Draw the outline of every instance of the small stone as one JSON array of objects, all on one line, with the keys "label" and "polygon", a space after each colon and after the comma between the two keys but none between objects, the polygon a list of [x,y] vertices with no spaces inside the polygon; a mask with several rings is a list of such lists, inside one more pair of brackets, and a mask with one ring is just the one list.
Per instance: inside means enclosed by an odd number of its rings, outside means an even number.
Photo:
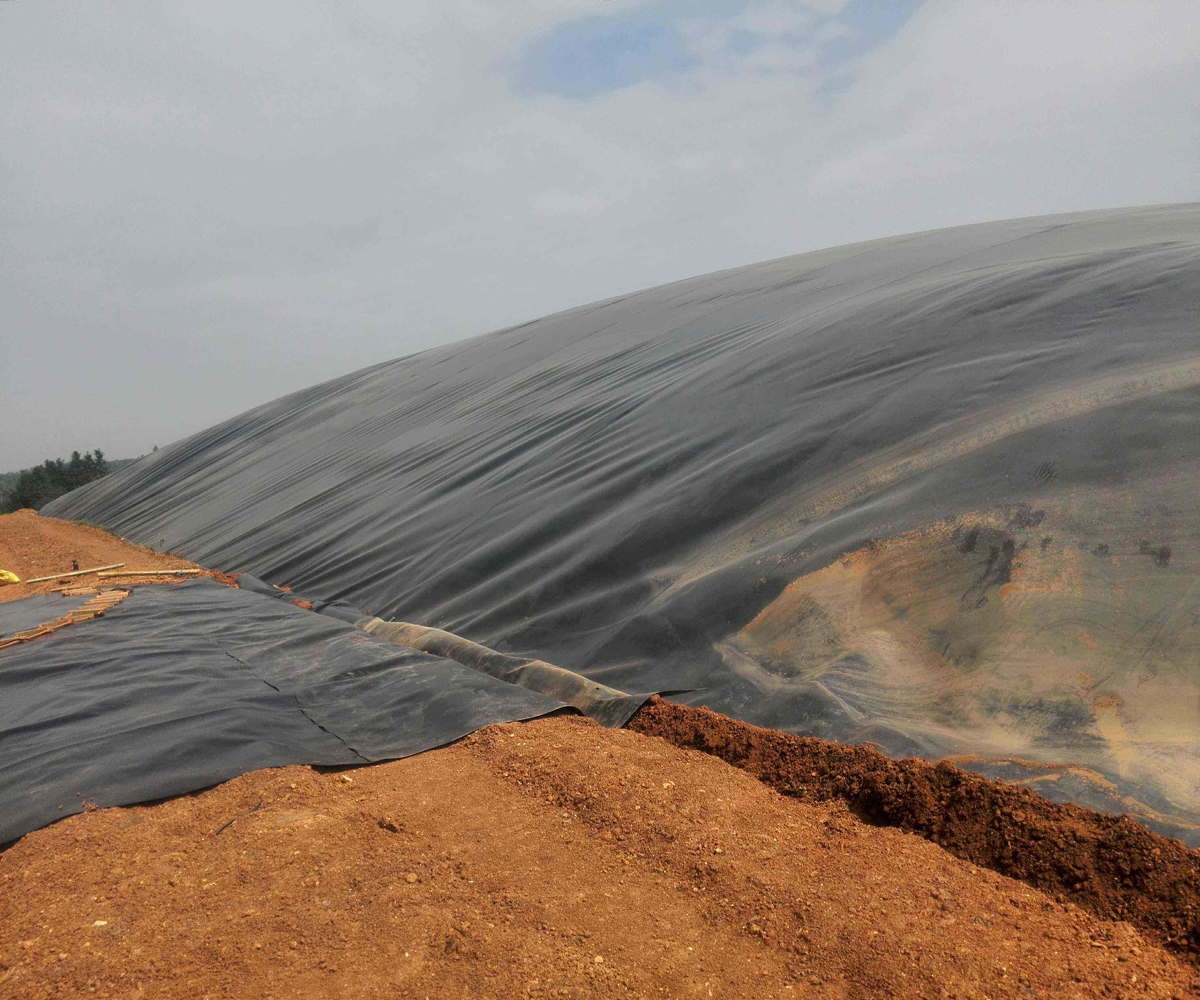
[{"label": "small stone", "polygon": [[406,874],[405,879],[408,884],[414,884],[419,881],[418,874],[409,872],[411,873]]},{"label": "small stone", "polygon": [[339,781],[344,784],[349,785],[354,784],[353,779],[347,775],[343,774],[339,776]]},{"label": "small stone", "polygon": [[98,919],[93,922],[92,927],[99,927],[106,926],[108,922],[106,920]]},{"label": "small stone", "polygon": [[596,955],[594,958],[594,964],[604,964],[604,959],[602,955]]}]

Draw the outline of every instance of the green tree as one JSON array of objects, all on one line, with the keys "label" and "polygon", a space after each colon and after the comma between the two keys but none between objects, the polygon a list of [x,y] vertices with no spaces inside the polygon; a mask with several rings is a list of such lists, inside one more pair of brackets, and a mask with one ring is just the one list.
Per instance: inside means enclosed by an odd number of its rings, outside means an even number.
[{"label": "green tree", "polygon": [[23,470],[19,474],[15,486],[0,499],[0,509],[5,513],[24,508],[39,509],[52,500],[70,491],[107,474],[107,464],[102,451],[98,450],[82,455],[77,451],[73,452],[69,461],[65,462],[61,459],[46,460],[42,465]]}]

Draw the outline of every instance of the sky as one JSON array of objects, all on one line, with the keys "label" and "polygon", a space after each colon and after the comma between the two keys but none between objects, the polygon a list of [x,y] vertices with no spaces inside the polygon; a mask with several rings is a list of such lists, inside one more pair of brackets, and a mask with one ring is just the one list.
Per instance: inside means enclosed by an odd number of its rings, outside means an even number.
[{"label": "sky", "polygon": [[177,1],[164,5],[0,0],[0,472],[98,447],[112,457],[134,457],[285,393],[366,366],[599,299],[742,264],[887,235],[1016,216],[1200,200],[1200,24],[1191,0],[995,0],[727,0],[526,0],[516,5],[469,0]]}]

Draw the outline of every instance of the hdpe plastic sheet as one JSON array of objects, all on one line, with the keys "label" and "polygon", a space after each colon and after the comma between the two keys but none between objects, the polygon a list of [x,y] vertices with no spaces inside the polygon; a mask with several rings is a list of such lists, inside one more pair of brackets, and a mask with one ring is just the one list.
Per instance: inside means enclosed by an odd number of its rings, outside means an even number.
[{"label": "hdpe plastic sheet", "polygon": [[365,616],[362,611],[340,601],[326,601],[314,595],[297,594],[292,588],[283,589],[266,583],[247,573],[240,573],[238,587],[355,624],[368,634],[404,647],[450,659],[501,680],[552,697],[563,707],[572,707],[603,725],[614,727],[624,726],[655,691],[631,694],[608,687],[572,671],[531,658],[506,655],[447,632],[429,627]]},{"label": "hdpe plastic sheet", "polygon": [[[141,587],[104,615],[0,652],[0,845],[91,803],[103,806],[126,804],[197,790],[257,768],[297,763],[348,764],[400,757],[444,744],[485,725],[539,716],[565,706],[551,698],[501,681],[447,659],[413,652],[373,638],[349,624],[257,595],[201,580],[175,586]],[[22,601],[0,605],[0,631],[23,612]]]},{"label": "hdpe plastic sheet", "polygon": [[7,602],[0,604],[0,639],[64,616],[87,601],[89,597],[83,596],[66,597],[55,594],[39,595],[15,602]]},{"label": "hdpe plastic sheet", "polygon": [[251,410],[55,502],[44,513],[91,520],[225,570],[244,570],[380,616],[441,628],[509,654],[543,659],[624,691],[696,689],[680,698],[766,725],[1021,776],[1047,794],[1134,813],[1194,840],[1200,799],[1200,208],[1194,205],[1018,220],[898,237],[769,262],[641,292],[354,373]]}]

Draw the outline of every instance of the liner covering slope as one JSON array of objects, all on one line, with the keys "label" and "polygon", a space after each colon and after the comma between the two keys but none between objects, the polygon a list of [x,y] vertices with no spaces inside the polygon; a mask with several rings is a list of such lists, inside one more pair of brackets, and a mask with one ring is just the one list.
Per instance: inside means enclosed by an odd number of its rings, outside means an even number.
[{"label": "liner covering slope", "polygon": [[[253,769],[297,763],[338,765],[398,758],[450,742],[485,725],[542,716],[565,706],[551,698],[501,681],[453,661],[408,650],[375,639],[351,625],[261,596],[201,580],[173,586],[137,588],[105,616],[2,651],[0,660],[0,844],[88,806],[122,805],[195,791]],[[0,633],[25,612],[21,601],[0,605]]]},{"label": "liner covering slope", "polygon": [[444,629],[510,655],[549,661],[623,691],[695,689],[683,699],[765,726],[845,741],[873,741],[892,755],[952,756],[963,765],[1032,782],[1044,794],[1188,828],[1200,820],[1200,583],[1200,207],[1192,205],[1024,219],[904,236],[777,260],[641,292],[351,374],[254,409],[56,501],[47,512],[99,522],[135,540],[155,540],[204,564],[244,571],[376,614]]}]

